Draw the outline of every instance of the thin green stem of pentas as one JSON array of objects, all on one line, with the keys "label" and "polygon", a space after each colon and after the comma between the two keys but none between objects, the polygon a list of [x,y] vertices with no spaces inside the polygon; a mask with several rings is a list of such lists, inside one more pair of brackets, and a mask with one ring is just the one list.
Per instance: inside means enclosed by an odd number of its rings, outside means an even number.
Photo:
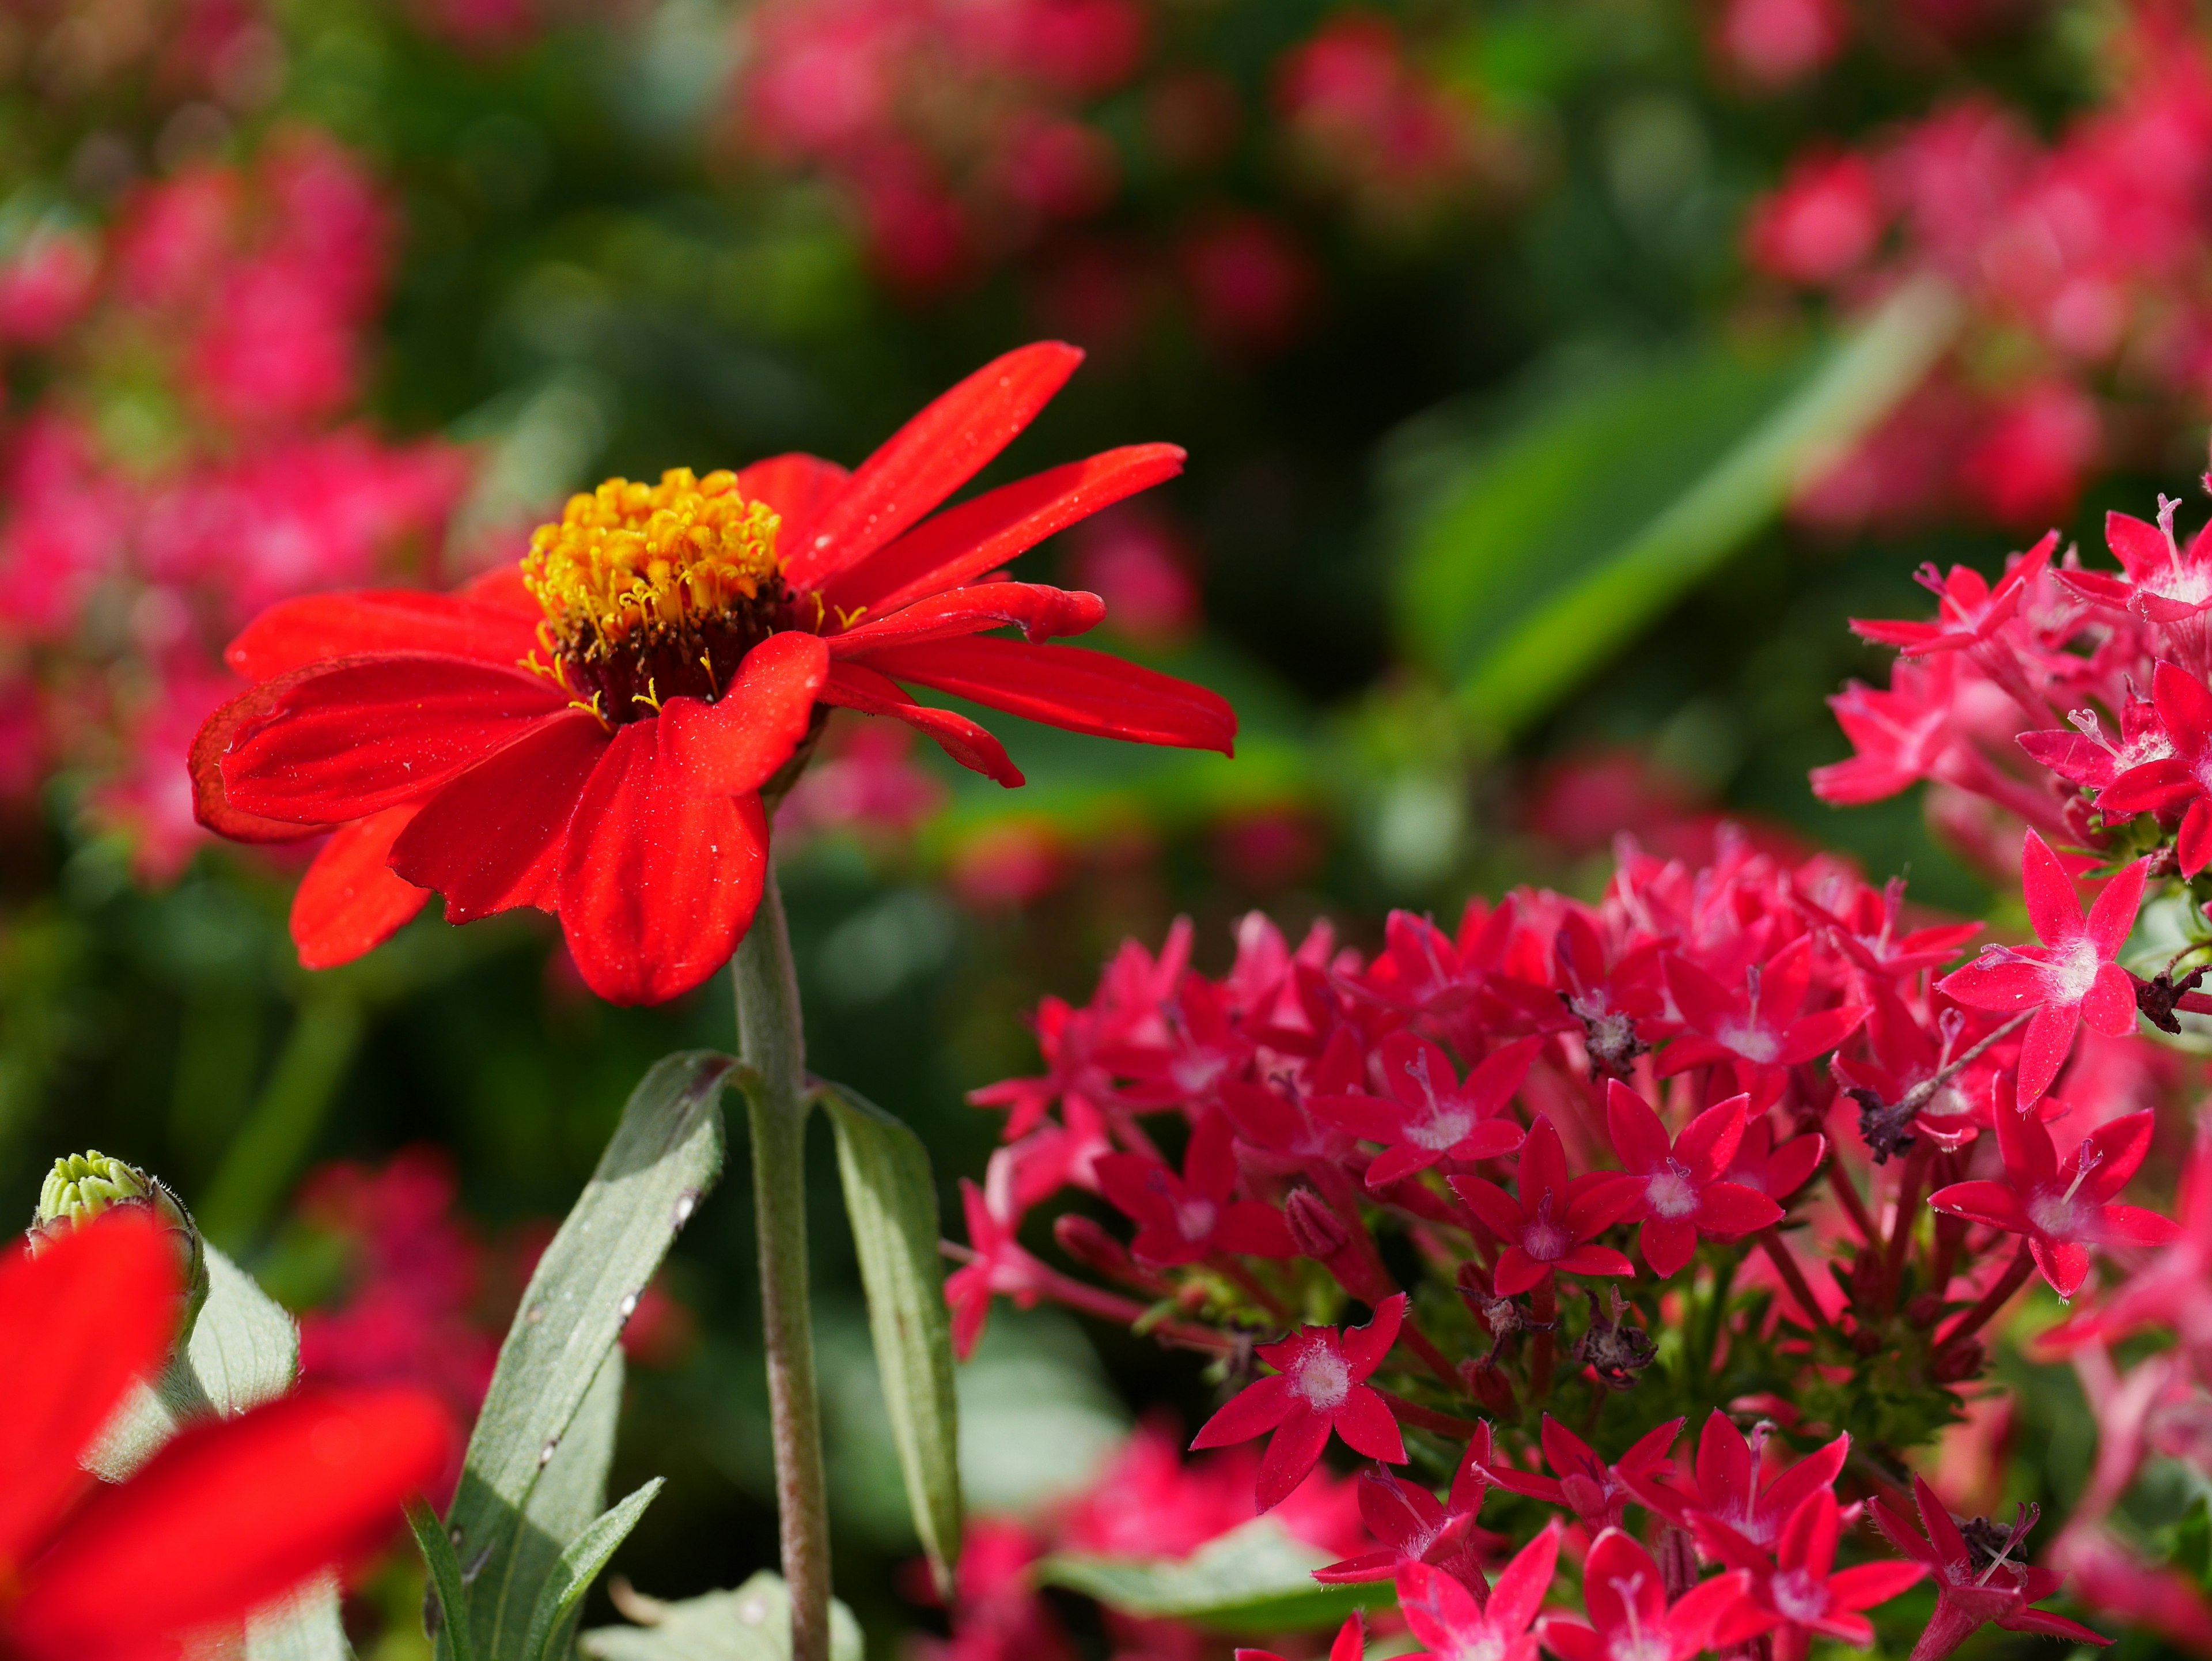
[{"label": "thin green stem of pentas", "polygon": [[755,919],[732,963],[740,1055],[754,1075],[746,1088],[750,1127],[765,1345],[783,1574],[790,1594],[793,1661],[830,1661],[830,1566],[826,1489],[809,1301],[805,1177],[805,1137],[810,1105],[805,1091],[803,1028],[794,966],[779,888],[771,870]]}]

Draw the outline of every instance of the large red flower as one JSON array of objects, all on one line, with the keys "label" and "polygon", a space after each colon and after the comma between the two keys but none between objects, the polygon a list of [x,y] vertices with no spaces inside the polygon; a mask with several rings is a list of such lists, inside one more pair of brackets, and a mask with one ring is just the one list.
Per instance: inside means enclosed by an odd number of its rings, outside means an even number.
[{"label": "large red flower", "polygon": [[209,828],[241,840],[287,840],[341,827],[304,880],[293,922],[303,963],[328,966],[370,950],[439,891],[457,922],[528,904],[556,913],[586,983],[612,1002],[660,1002],[696,987],[727,959],[751,920],[764,880],[769,826],[760,793],[809,745],[826,705],[890,715],[922,729],[961,763],[1011,786],[1023,780],[996,738],[963,715],[916,703],[908,684],[1073,730],[1133,741],[1231,751],[1236,716],[1218,695],[1105,654],[1040,642],[1092,628],[1105,612],[1097,596],[1005,579],[1006,563],[1060,529],[1180,471],[1182,452],[1165,444],[1118,449],[989,490],[925,520],[1024,428],[1080,362],[1076,349],[1048,342],[1007,354],[938,399],[854,472],[807,455],[787,455],[702,479],[677,469],[654,487],[612,479],[537,532],[525,561],[454,594],[373,591],[295,599],[266,611],[232,644],[228,660],[257,684],[209,720],[193,749],[196,812]]},{"label": "large red flower", "polygon": [[161,1661],[181,1653],[180,1640],[264,1606],[315,1573],[378,1547],[398,1522],[402,1500],[436,1475],[447,1458],[450,1428],[435,1401],[415,1390],[306,1390],[236,1418],[185,1430],[122,1485],[96,1484],[80,1460],[135,1382],[156,1372],[172,1343],[183,1305],[174,1246],[157,1226],[129,1213],[112,1214],[47,1246],[33,1259],[17,1245],[0,1258],[0,1652],[17,1661]]}]

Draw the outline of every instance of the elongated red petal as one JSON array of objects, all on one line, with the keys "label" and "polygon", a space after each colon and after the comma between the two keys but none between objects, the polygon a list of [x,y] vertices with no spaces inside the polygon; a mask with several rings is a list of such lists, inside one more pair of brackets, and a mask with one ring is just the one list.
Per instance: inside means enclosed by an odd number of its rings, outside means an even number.
[{"label": "elongated red petal", "polygon": [[1200,1429],[1189,1446],[1194,1451],[1228,1445],[1248,1440],[1277,1428],[1297,1405],[1291,1380],[1282,1375],[1271,1375],[1255,1381],[1219,1409]]},{"label": "elongated red petal", "polygon": [[784,766],[810,733],[816,703],[830,672],[830,649],[817,636],[790,630],[771,636],[749,651],[731,685],[712,705],[688,697],[670,698],[659,718],[672,765],[697,794],[730,796],[758,790]]},{"label": "elongated red petal", "polygon": [[871,655],[870,665],[888,675],[1066,729],[1132,741],[1214,750],[1233,755],[1237,717],[1225,699],[1206,689],[1098,652],[991,637],[889,648]]},{"label": "elongated red petal", "polygon": [[1696,1226],[1706,1232],[1724,1238],[1736,1238],[1779,1222],[1784,1213],[1771,1197],[1745,1185],[1722,1181],[1705,1186],[1701,1194]]},{"label": "elongated red petal", "polygon": [[1079,348],[1047,341],[1015,350],[969,375],[908,421],[855,471],[848,483],[825,507],[807,535],[782,543],[787,579],[795,589],[819,588],[838,573],[849,569],[922,518],[998,455],[1060,388],[1083,358]]},{"label": "elongated red petal", "polygon": [[2021,879],[2025,903],[2038,938],[2046,945],[2065,945],[2082,933],[2083,914],[2080,900],[2066,867],[2033,828],[2027,832],[2022,848]]},{"label": "elongated red petal", "polygon": [[1366,1384],[1354,1384],[1332,1417],[1336,1433],[1355,1451],[1387,1463],[1404,1463],[1407,1457],[1399,1425],[1382,1396]]},{"label": "elongated red petal", "polygon": [[1628,1171],[1646,1172],[1662,1168],[1672,1152],[1671,1143],[1654,1109],[1638,1093],[1618,1080],[1608,1080],[1607,1090],[1607,1123],[1613,1149]]},{"label": "elongated red petal", "polygon": [[659,1004],[693,989],[726,963],[752,919],[764,884],[769,830],[759,798],[699,797],[660,749],[658,721],[627,724],[608,745],[579,800],[560,864],[558,902],[564,933],[580,975],[598,995],[618,1004]]},{"label": "elongated red petal", "polygon": [[414,590],[374,590],[306,595],[278,602],[260,613],[228,647],[224,660],[235,671],[257,683],[315,662],[356,655],[398,652],[430,652],[513,666],[536,646],[536,618],[503,605],[454,595]]},{"label": "elongated red petal", "polygon": [[1978,1179],[1949,1185],[1931,1194],[1928,1202],[1933,1209],[1952,1215],[1962,1216],[2013,1233],[2026,1233],[2031,1226],[2011,1188],[1992,1181]]},{"label": "elongated red petal", "polygon": [[1002,626],[1018,626],[1030,642],[1080,634],[1096,626],[1105,617],[1105,603],[1095,594],[1035,584],[1001,581],[979,584],[921,599],[893,613],[866,621],[830,640],[830,651],[839,658],[863,658],[882,647],[959,638]]},{"label": "elongated red petal", "polygon": [[222,760],[240,733],[260,721],[291,686],[313,671],[301,671],[277,681],[262,684],[212,712],[197,733],[187,759],[197,822],[215,833],[240,842],[274,843],[299,841],[319,834],[322,827],[275,819],[244,812],[230,801],[222,773]]},{"label": "elongated red petal", "polygon": [[532,724],[567,707],[567,698],[547,681],[526,672],[452,657],[417,654],[344,660],[268,684],[277,691],[257,719],[240,725],[220,763],[228,801],[245,812],[309,824],[343,824],[427,794],[522,734]]},{"label": "elongated red petal", "polygon": [[803,453],[791,453],[759,461],[738,472],[739,491],[748,498],[763,501],[780,515],[779,544],[788,559],[791,553],[811,543],[823,513],[845,488],[852,475],[841,465]]},{"label": "elongated red petal", "polygon": [[1310,1473],[1324,1451],[1330,1432],[1330,1420],[1299,1402],[1271,1438],[1256,1475],[1255,1494],[1258,1511],[1269,1511],[1290,1495]]},{"label": "elongated red petal", "polygon": [[0,1354],[10,1358],[0,1378],[0,1562],[20,1564],[30,1556],[65,1506],[90,1481],[78,1460],[134,1381],[152,1374],[162,1363],[181,1315],[180,1270],[176,1250],[156,1226],[137,1214],[123,1212],[54,1241],[33,1259],[18,1238],[0,1255]]},{"label": "elongated red petal", "polygon": [[302,968],[321,970],[349,962],[373,950],[416,915],[428,898],[428,891],[404,880],[388,867],[391,846],[418,811],[407,803],[341,828],[315,856],[294,897],[289,916],[290,931]]},{"label": "elongated red petal", "polygon": [[455,592],[460,599],[526,616],[534,624],[545,614],[538,599],[529,592],[518,563],[501,563],[463,583]]},{"label": "elongated red petal", "polygon": [[458,924],[524,905],[553,909],[559,859],[573,813],[586,782],[611,740],[596,716],[582,709],[567,709],[545,719],[524,736],[457,777],[426,802],[392,848],[390,862],[398,876],[445,896],[447,920]]},{"label": "elongated red petal", "polygon": [[825,703],[900,720],[926,733],[957,762],[1011,788],[1024,784],[1024,777],[994,736],[973,721],[955,712],[920,704],[879,671],[857,663],[833,663],[820,697]]},{"label": "elongated red petal", "polygon": [[[32,1661],[95,1661],[145,1653],[148,1640],[238,1617],[282,1595],[310,1576],[376,1546],[398,1524],[402,1502],[437,1474],[447,1457],[452,1432],[444,1409],[427,1393],[410,1389],[340,1391],[310,1388],[241,1417],[185,1431],[127,1483],[102,1490],[75,1515],[52,1548],[24,1568],[25,1594],[8,1621],[12,1652]],[[129,1590],[128,1620],[89,1620],[88,1613],[110,1607],[120,1589]]]},{"label": "elongated red petal", "polygon": [[1121,499],[1180,473],[1186,454],[1178,446],[1152,443],[1113,450],[1000,487],[950,508],[918,526],[827,585],[825,599],[845,608],[864,605],[885,611],[970,581],[1006,564],[1046,538]]}]

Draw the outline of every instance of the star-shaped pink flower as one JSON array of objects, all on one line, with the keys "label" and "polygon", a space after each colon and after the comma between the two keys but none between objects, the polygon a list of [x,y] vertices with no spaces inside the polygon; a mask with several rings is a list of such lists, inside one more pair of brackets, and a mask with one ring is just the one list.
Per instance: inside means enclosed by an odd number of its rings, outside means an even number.
[{"label": "star-shaped pink flower", "polygon": [[2097,1128],[2063,1164],[2057,1157],[2048,1128],[2033,1113],[1998,1111],[1996,1131],[2006,1174],[2003,1182],[1979,1179],[1951,1184],[1930,1195],[1928,1204],[1940,1212],[1965,1217],[2024,1238],[2044,1278],[2062,1298],[2074,1297],[2087,1276],[2090,1247],[2111,1244],[2148,1247],[2167,1244],[2180,1237],[2179,1225],[2158,1214],[2112,1201],[2140,1166],[2148,1150],[2156,1117],[2149,1111],[2124,1116]]},{"label": "star-shaped pink flower", "polygon": [[1564,1615],[1545,1615],[1537,1627],[1542,1646],[1564,1661],[1686,1661],[1707,1647],[1717,1619],[1747,1596],[1747,1577],[1734,1570],[1693,1585],[1670,1605],[1662,1573],[1648,1550],[1617,1527],[1604,1530],[1592,1545],[1583,1568],[1583,1598],[1589,1625]]},{"label": "star-shaped pink flower", "polygon": [[1559,1525],[1554,1521],[1518,1553],[1500,1573],[1486,1600],[1480,1601],[1464,1583],[1438,1570],[1419,1563],[1402,1570],[1397,1579],[1401,1609],[1415,1638],[1426,1646],[1404,1661],[1462,1661],[1462,1658],[1482,1658],[1482,1661],[1534,1661],[1538,1640],[1529,1629],[1553,1583],[1559,1543]]},{"label": "star-shaped pink flower", "polygon": [[2153,703],[2171,751],[2121,771],[2096,797],[2095,806],[2106,820],[2118,820],[2147,812],[2183,810],[2177,835],[2176,854],[2183,876],[2193,879],[2212,859],[2212,692],[2194,675],[2172,663],[2159,662],[2153,671]]},{"label": "star-shaped pink flower", "polygon": [[1722,1177],[1736,1152],[1745,1127],[1746,1095],[1735,1095],[1699,1114],[1671,1143],[1656,1111],[1640,1096],[1617,1080],[1607,1081],[1607,1128],[1625,1171],[1641,1184],[1634,1202],[1621,1220],[1639,1220],[1638,1246],[1655,1275],[1668,1279],[1691,1261],[1700,1233],[1721,1238],[1737,1238],[1779,1221],[1784,1214],[1773,1199]]},{"label": "star-shaped pink flower", "polygon": [[1917,1641],[1908,1661],[1942,1661],[1981,1627],[1993,1621],[2004,1630],[2033,1633],[2104,1647],[2112,1641],[2081,1624],[2030,1606],[2056,1593],[2063,1578],[2052,1570],[2033,1567],[2014,1556],[2036,1520],[2033,1509],[2023,1504],[2013,1528],[1996,1540],[1985,1527],[1971,1546],[1948,1510],[1925,1481],[1915,1475],[1912,1485],[1920,1526],[1878,1496],[1870,1504],[1875,1522],[1889,1541],[1933,1576],[1936,1583],[1936,1611]]},{"label": "star-shaped pink flower", "polygon": [[1228,1445],[1273,1432],[1256,1475],[1255,1497],[1259,1510],[1268,1511],[1289,1495],[1316,1464],[1333,1429],[1353,1451],[1389,1463],[1404,1463],[1407,1457],[1397,1423],[1384,1399],[1366,1383],[1395,1342],[1408,1301],[1401,1293],[1383,1301],[1367,1326],[1343,1329],[1304,1326],[1282,1341],[1257,1348],[1258,1357],[1277,1371],[1249,1385],[1212,1415],[1191,1442],[1194,1450]]},{"label": "star-shaped pink flower", "polygon": [[1626,1473],[1638,1500],[1678,1527],[1689,1528],[1689,1513],[1699,1512],[1723,1522],[1759,1547],[1771,1548],[1785,1521],[1813,1491],[1832,1487],[1849,1454],[1850,1437],[1845,1433],[1761,1482],[1768,1427],[1762,1422],[1747,1439],[1724,1414],[1716,1409],[1703,1427],[1691,1473],[1656,1466]]},{"label": "star-shaped pink flower", "polygon": [[2043,569],[2057,546],[2058,532],[2052,530],[2027,553],[2012,556],[2004,575],[1994,585],[1969,566],[1953,565],[1948,577],[1926,563],[1915,576],[1939,597],[1938,614],[1932,622],[1850,619],[1850,629],[1865,639],[1898,647],[1910,656],[1965,649],[1979,645],[2015,616],[2027,585]]},{"label": "star-shaped pink flower", "polygon": [[1841,1529],[1841,1508],[1832,1489],[1822,1486],[1806,1497],[1785,1520],[1772,1556],[1724,1523],[1701,1512],[1690,1518],[1698,1544],[1707,1555],[1747,1574],[1748,1591],[1716,1622],[1714,1642],[1723,1649],[1779,1627],[1793,1653],[1802,1656],[1808,1635],[1817,1634],[1864,1647],[1871,1644],[1874,1628],[1863,1612],[1896,1597],[1926,1576],[1926,1565],[1917,1561],[1875,1561],[1837,1571],[1833,1566]]},{"label": "star-shaped pink flower", "polygon": [[1365,1180],[1370,1190],[1379,1190],[1445,1159],[1474,1160],[1510,1155],[1522,1145],[1522,1129],[1505,1110],[1544,1042],[1540,1037],[1525,1037],[1496,1049],[1470,1072],[1463,1085],[1445,1051],[1425,1038],[1404,1031],[1391,1034],[1379,1045],[1378,1062],[1388,1096],[1353,1093],[1313,1097],[1311,1110],[1363,1139],[1387,1145],[1368,1167]]},{"label": "star-shaped pink flower", "polygon": [[1487,1590],[1470,1537],[1484,1495],[1493,1482],[1488,1469],[1493,1456],[1492,1428],[1486,1422],[1478,1426],[1443,1502],[1426,1487],[1371,1466],[1361,1471],[1358,1500],[1360,1516],[1370,1534],[1383,1543],[1382,1548],[1314,1570],[1314,1579],[1325,1584],[1352,1584],[1390,1579],[1406,1567],[1422,1562],[1451,1573],[1480,1594]]},{"label": "star-shaped pink flower", "polygon": [[1634,1485],[1662,1466],[1685,1421],[1678,1417],[1653,1428],[1632,1445],[1617,1463],[1610,1464],[1595,1450],[1547,1414],[1540,1423],[1540,1441],[1551,1475],[1497,1466],[1490,1473],[1492,1482],[1509,1491],[1571,1510],[1591,1533],[1621,1525],[1628,1503],[1642,1499]]},{"label": "star-shaped pink flower", "polygon": [[1942,992],[1967,1007],[2005,1013],[2034,1011],[2022,1039],[2016,1097],[2023,1110],[2044,1096],[2063,1064],[2081,1021],[2112,1037],[2134,1031],[2136,1005],[2133,981],[2116,960],[2133,928],[2144,889],[2148,861],[2136,861],[2103,886],[2085,920],[2071,876],[2039,836],[2029,830],[2022,849],[2021,879],[2027,905],[2040,945],[2028,947],[1987,946],[1979,958],[1940,982]]},{"label": "star-shaped pink flower", "polygon": [[1530,1128],[1520,1152],[1516,1177],[1517,1199],[1483,1177],[1456,1175],[1448,1183],[1487,1228],[1506,1244],[1496,1265],[1494,1291],[1499,1298],[1517,1295],[1562,1272],[1589,1275],[1633,1275],[1633,1267],[1621,1252],[1589,1244],[1636,1202],[1638,1184],[1621,1172],[1591,1173],[1569,1179],[1562,1143],[1547,1118],[1539,1116]]},{"label": "star-shaped pink flower", "polygon": [[1138,1261],[1158,1268],[1195,1262],[1218,1252],[1286,1259],[1297,1250],[1279,1210],[1269,1204],[1231,1199],[1237,1177],[1231,1125],[1226,1114],[1217,1108],[1202,1115],[1191,1135],[1181,1177],[1152,1158],[1124,1153],[1104,1155],[1095,1161],[1094,1171],[1105,1197],[1140,1225],[1130,1247]]}]

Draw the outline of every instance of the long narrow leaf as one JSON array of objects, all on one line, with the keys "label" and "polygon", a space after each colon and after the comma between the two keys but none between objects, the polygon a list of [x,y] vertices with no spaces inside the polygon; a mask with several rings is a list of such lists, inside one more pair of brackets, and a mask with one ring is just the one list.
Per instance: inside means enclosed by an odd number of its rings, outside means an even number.
[{"label": "long narrow leaf", "polygon": [[836,1132],[841,1177],[866,1294],[871,1329],[887,1409],[917,1532],[941,1587],[949,1589],[951,1567],[958,1556],[963,1514],[957,1462],[957,1416],[949,1322],[944,1296],[936,1196],[927,1153],[918,1137],[897,1119],[841,1086],[825,1085],[818,1092]]},{"label": "long narrow leaf", "polygon": [[551,1652],[556,1631],[575,1609],[587,1590],[664,1485],[664,1478],[654,1477],[593,1522],[562,1552],[555,1573],[544,1585],[523,1652],[528,1661],[544,1661]]},{"label": "long narrow leaf", "polygon": [[406,1515],[427,1568],[441,1615],[439,1638],[442,1646],[449,1646],[454,1661],[474,1661],[474,1651],[471,1643],[464,1574],[447,1530],[427,1503],[416,1499],[407,1502]]}]

